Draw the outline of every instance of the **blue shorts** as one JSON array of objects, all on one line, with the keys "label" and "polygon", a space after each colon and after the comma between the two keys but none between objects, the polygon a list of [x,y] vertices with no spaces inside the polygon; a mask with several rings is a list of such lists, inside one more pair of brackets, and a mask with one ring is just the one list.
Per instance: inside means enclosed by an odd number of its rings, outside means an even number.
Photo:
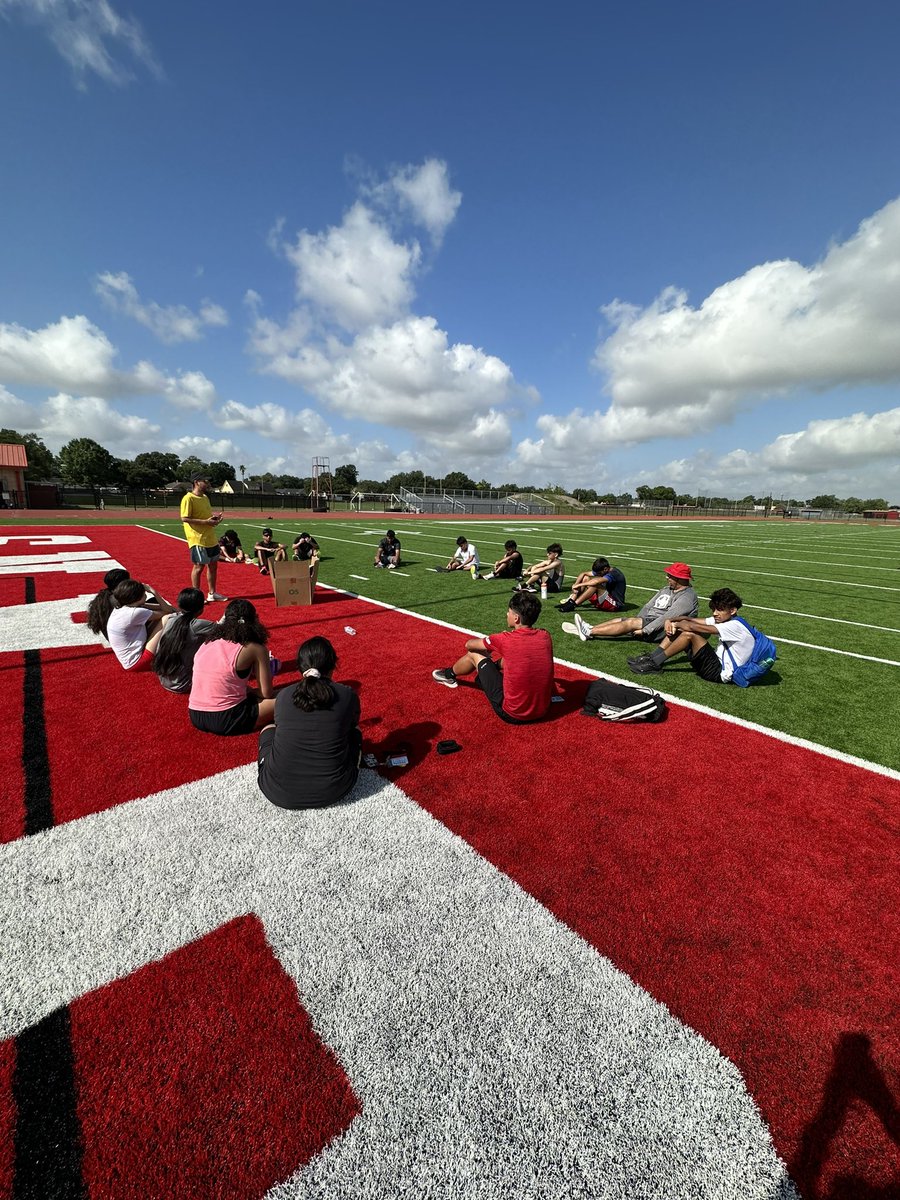
[{"label": "blue shorts", "polygon": [[217,560],[221,552],[221,547],[217,544],[210,547],[198,545],[190,547],[190,556],[192,564],[203,566],[209,563]]}]

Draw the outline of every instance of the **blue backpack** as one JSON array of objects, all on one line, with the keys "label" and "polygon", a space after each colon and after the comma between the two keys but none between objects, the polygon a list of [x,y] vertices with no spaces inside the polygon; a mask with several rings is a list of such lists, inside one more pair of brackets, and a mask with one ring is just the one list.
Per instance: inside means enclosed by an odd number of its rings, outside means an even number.
[{"label": "blue backpack", "polygon": [[739,621],[753,635],[754,645],[749,661],[739,666],[735,665],[734,656],[726,646],[725,650],[732,662],[733,668],[732,680],[737,686],[747,687],[771,668],[777,658],[777,650],[772,640],[740,616],[733,618]]}]

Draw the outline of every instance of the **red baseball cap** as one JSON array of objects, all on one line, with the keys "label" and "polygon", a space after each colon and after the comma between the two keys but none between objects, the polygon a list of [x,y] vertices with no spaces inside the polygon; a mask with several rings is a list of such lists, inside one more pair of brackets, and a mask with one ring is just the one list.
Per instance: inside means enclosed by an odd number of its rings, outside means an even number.
[{"label": "red baseball cap", "polygon": [[682,562],[675,562],[665,569],[665,574],[681,580],[692,580],[692,574],[690,566]]}]

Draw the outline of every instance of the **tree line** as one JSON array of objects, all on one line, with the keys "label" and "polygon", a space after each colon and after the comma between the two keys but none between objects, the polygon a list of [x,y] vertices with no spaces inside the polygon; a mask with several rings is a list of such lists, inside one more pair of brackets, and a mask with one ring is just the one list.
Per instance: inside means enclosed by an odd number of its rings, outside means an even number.
[{"label": "tree line", "polygon": [[[133,459],[117,458],[92,438],[83,437],[72,439],[54,456],[37,434],[0,428],[0,442],[24,444],[28,460],[27,481],[47,480],[91,487],[121,487],[129,489],[156,489],[175,482],[187,482],[193,472],[206,471],[214,488],[236,481],[239,472],[245,486],[264,491],[282,489],[309,493],[313,488],[311,476],[265,473],[247,476],[244,465],[235,466],[223,461],[205,462],[196,456],[182,457],[172,452],[152,451],[138,454]],[[396,473],[384,480],[360,478],[355,464],[342,464],[328,476],[319,478],[319,484],[336,494],[369,493],[398,493],[402,487],[415,492],[440,490],[507,494],[530,493],[561,496],[569,494],[581,503],[630,506],[636,502],[649,507],[692,506],[706,509],[733,505],[773,507],[773,496],[756,497],[748,494],[742,498],[677,493],[673,487],[641,485],[633,493],[600,493],[590,488],[576,488],[568,494],[560,485],[510,482],[496,486],[485,480],[475,481],[462,471],[451,471],[442,476],[430,476],[419,470]],[[779,498],[778,504],[855,513],[889,508],[884,498],[837,497],[828,493],[807,500]]]}]

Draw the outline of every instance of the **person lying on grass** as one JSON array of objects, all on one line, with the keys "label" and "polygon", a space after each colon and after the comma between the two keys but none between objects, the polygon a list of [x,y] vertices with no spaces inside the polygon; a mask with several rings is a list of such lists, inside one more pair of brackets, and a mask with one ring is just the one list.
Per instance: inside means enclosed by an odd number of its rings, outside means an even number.
[{"label": "person lying on grass", "polygon": [[329,639],[317,635],[303,642],[298,650],[297,665],[302,677],[296,687],[282,689],[275,702],[274,719],[260,734],[258,758],[258,785],[263,794],[275,805],[288,809],[319,807],[335,803],[345,798],[355,785],[359,771],[362,736],[359,729],[360,703],[357,694],[345,684],[331,682],[338,658]]},{"label": "person lying on grass", "polygon": [[537,591],[542,584],[546,582],[548,592],[557,593],[561,591],[565,571],[562,557],[563,551],[562,546],[558,543],[549,544],[546,551],[547,557],[529,568],[523,581],[519,586],[520,590]]},{"label": "person lying on grass", "polygon": [[[228,604],[221,621],[204,644],[196,651],[188,706],[191,722],[199,731],[226,736],[233,736],[251,732],[271,721],[275,705],[272,664],[267,648],[268,632],[259,621],[254,605],[246,599],[235,599]],[[260,695],[250,690],[248,680],[255,676]]]},{"label": "person lying on grass", "polygon": [[186,693],[191,690],[194,659],[197,651],[217,627],[216,622],[202,619],[205,602],[203,593],[198,588],[188,587],[180,592],[177,601],[179,611],[164,617],[162,633],[157,645],[152,666],[161,684],[166,690],[176,693]]},{"label": "person lying on grass", "polygon": [[[665,620],[665,638],[651,653],[627,660],[633,673],[646,674],[661,671],[668,660],[683,651],[687,654],[693,671],[704,680],[716,683],[727,683],[731,681],[735,668],[744,665],[750,660],[754,647],[754,636],[743,622],[735,619],[743,601],[730,587],[713,591],[708,601],[712,616],[705,619],[683,617]],[[714,650],[708,640],[713,633],[718,634],[719,644]]]},{"label": "person lying on grass", "polygon": [[376,549],[374,563],[374,568],[391,569],[396,569],[400,564],[401,543],[398,539],[394,530],[388,529],[385,536],[381,538]]},{"label": "person lying on grass", "polygon": [[627,618],[620,617],[592,626],[576,612],[573,623],[563,622],[562,627],[563,631],[580,637],[583,642],[593,638],[621,637],[626,636],[659,643],[665,635],[665,620],[680,617],[695,617],[698,611],[698,597],[690,583],[692,576],[691,569],[687,564],[678,562],[665,569],[666,585],[647,602],[636,616]]},{"label": "person lying on grass", "polygon": [[235,530],[227,530],[218,541],[221,553],[221,560],[231,563],[244,563],[248,561],[242,546],[239,536]]},{"label": "person lying on grass", "polygon": [[261,575],[268,575],[270,571],[270,565],[272,561],[283,561],[286,557],[286,552],[284,547],[281,543],[274,540],[271,528],[264,528],[260,540],[256,543],[254,548]]},{"label": "person lying on grass", "polygon": [[482,578],[487,579],[498,578],[505,579],[519,579],[523,572],[524,564],[522,554],[518,551],[516,540],[510,539],[505,542],[505,554],[494,563],[492,571]]},{"label": "person lying on grass", "polygon": [[126,579],[117,585],[112,593],[114,605],[107,622],[107,639],[122,667],[129,671],[140,672],[152,669],[154,652],[162,633],[162,616],[175,612],[174,608],[144,584],[136,580]]},{"label": "person lying on grass", "polygon": [[115,606],[112,593],[118,584],[130,578],[130,573],[122,568],[115,568],[107,572],[104,576],[104,588],[90,601],[87,611],[87,623],[89,630],[106,638],[109,617]]},{"label": "person lying on grass", "polygon": [[616,567],[612,567],[606,558],[598,557],[593,563],[590,571],[580,573],[573,584],[569,598],[556,608],[563,612],[574,612],[577,606],[588,603],[602,611],[620,611],[624,607],[626,587],[626,580],[622,572]]},{"label": "person lying on grass", "polygon": [[[533,628],[541,612],[541,601],[532,593],[516,592],[510,599],[506,616],[507,630],[484,638],[472,638],[467,641],[465,653],[453,666],[431,672],[436,681],[450,688],[456,688],[458,677],[476,672],[477,681],[497,715],[508,724],[521,724],[541,720],[549,712],[554,683],[553,650],[550,634],[546,630]],[[500,656],[496,662],[491,656],[495,651]]]},{"label": "person lying on grass", "polygon": [[465,536],[460,535],[456,540],[457,549],[446,565],[445,570],[473,570],[477,575],[480,565],[478,552],[474,543],[469,542]]}]

